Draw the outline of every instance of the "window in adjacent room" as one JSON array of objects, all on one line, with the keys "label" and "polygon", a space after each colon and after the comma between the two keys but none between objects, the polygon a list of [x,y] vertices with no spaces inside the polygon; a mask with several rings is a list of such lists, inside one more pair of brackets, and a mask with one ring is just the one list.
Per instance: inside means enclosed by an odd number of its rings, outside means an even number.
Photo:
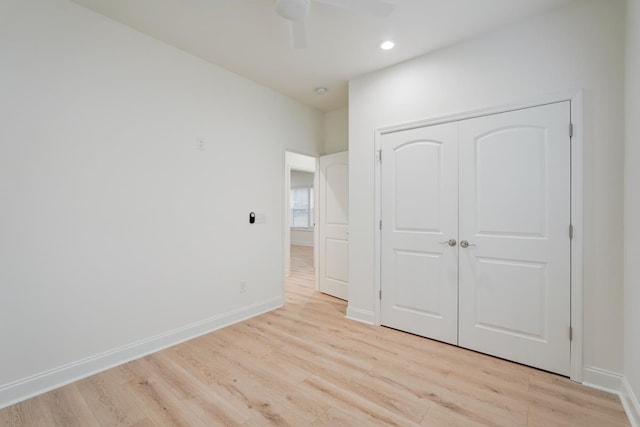
[{"label": "window in adjacent room", "polygon": [[295,187],[291,189],[290,197],[291,221],[290,228],[312,228],[314,224],[314,207],[313,203],[314,199],[312,187]]}]

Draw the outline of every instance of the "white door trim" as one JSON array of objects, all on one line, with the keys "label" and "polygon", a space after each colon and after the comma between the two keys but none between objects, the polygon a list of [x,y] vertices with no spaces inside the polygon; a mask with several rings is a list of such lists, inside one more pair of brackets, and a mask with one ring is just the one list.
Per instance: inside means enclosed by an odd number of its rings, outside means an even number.
[{"label": "white door trim", "polygon": [[384,134],[415,128],[456,121],[565,101],[571,101],[571,121],[573,125],[573,135],[571,139],[571,220],[574,230],[571,246],[571,323],[573,330],[573,338],[571,342],[571,359],[570,378],[577,382],[582,382],[583,348],[583,185],[583,145],[584,141],[583,100],[583,90],[547,95],[521,102],[469,111],[391,126],[376,128],[374,137],[375,173],[375,203],[374,242],[375,260],[374,283],[374,325],[381,325],[380,314],[381,306],[379,296],[381,289],[381,235],[379,227],[381,219],[381,179],[379,154],[381,147],[381,139]]}]

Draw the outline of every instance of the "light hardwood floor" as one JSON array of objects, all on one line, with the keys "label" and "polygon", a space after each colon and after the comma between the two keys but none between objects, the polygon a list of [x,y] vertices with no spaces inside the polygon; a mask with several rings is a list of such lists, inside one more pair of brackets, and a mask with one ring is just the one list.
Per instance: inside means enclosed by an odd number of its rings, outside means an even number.
[{"label": "light hardwood floor", "polygon": [[582,386],[562,377],[383,327],[373,327],[344,319],[346,303],[314,291],[311,248],[293,246],[292,251],[292,275],[287,281],[285,307],[112,369],[13,406],[0,410],[0,426],[215,426],[219,425],[364,426],[392,425],[409,426],[629,426],[619,400],[616,396]]}]

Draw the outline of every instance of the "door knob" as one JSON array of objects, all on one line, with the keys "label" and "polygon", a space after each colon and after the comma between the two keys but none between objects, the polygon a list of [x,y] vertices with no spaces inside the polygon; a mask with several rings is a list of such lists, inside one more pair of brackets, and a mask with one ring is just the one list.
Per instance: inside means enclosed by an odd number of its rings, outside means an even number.
[{"label": "door knob", "polygon": [[467,248],[471,246],[477,246],[474,244],[469,243],[467,240],[463,240],[461,241],[460,242],[460,246],[464,248]]},{"label": "door knob", "polygon": [[457,242],[455,239],[450,239],[447,241],[439,242],[442,244],[447,244],[452,247],[455,246],[456,246]]}]

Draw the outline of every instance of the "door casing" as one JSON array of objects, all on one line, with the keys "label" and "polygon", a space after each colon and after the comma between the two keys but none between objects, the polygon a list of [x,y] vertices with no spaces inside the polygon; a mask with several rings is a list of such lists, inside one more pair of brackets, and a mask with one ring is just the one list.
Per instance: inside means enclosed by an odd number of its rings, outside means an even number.
[{"label": "door casing", "polygon": [[571,241],[571,321],[572,333],[570,365],[570,378],[578,383],[582,381],[583,306],[583,117],[583,90],[575,92],[564,92],[533,99],[526,101],[465,112],[395,125],[376,129],[374,146],[376,162],[375,171],[375,220],[374,224],[375,246],[374,297],[374,325],[381,325],[380,311],[381,271],[381,235],[379,224],[381,220],[381,165],[379,156],[382,136],[388,133],[457,121],[565,101],[570,101],[572,131],[571,144],[571,223],[573,227],[573,237]]}]

